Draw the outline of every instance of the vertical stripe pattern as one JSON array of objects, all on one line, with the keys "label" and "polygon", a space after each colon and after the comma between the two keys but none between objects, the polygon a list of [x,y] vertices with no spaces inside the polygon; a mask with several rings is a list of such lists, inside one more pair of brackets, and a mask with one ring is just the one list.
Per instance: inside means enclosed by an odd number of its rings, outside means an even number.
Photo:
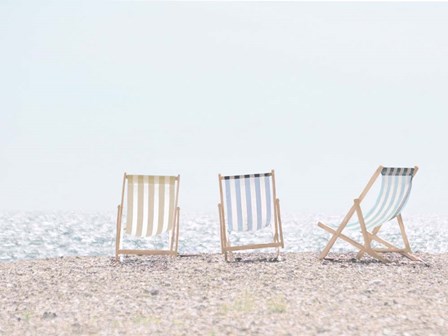
[{"label": "vertical stripe pattern", "polygon": [[[365,213],[364,218],[367,229],[370,229],[393,219],[400,214],[409,198],[412,186],[412,181],[414,172],[414,168],[390,168],[383,168],[380,192],[373,206],[369,211]],[[354,222],[347,224],[346,228],[359,228],[359,222]]]},{"label": "vertical stripe pattern", "polygon": [[176,176],[155,176],[133,175],[127,175],[127,222],[125,232],[130,235],[142,237],[154,236],[170,230],[174,227],[175,214]]},{"label": "vertical stripe pattern", "polygon": [[266,227],[270,225],[272,217],[271,215],[274,204],[271,181],[272,177],[272,173],[266,173],[262,174],[241,175],[231,176],[223,176],[224,206],[225,216],[227,223],[227,229],[229,232],[256,231]]}]

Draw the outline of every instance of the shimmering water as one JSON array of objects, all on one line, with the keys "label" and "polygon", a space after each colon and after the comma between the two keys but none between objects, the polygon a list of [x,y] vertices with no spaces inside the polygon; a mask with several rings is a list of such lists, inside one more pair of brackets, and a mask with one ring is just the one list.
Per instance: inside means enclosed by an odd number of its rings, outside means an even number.
[{"label": "shimmering water", "polygon": [[[36,212],[0,212],[0,261],[43,258],[63,256],[113,256],[115,247],[116,221],[114,213]],[[283,230],[285,241],[285,252],[320,251],[330,236],[316,225],[319,220],[329,223],[338,223],[342,218],[338,216],[308,215],[283,215]],[[217,216],[204,214],[185,214],[181,216],[179,246],[180,253],[220,253],[219,223]],[[404,217],[411,246],[415,252],[439,253],[448,251],[448,217],[428,216]],[[393,222],[383,226],[381,237],[401,246],[401,240],[398,226]],[[159,238],[150,240],[142,239],[136,240],[124,239],[125,247],[136,248],[147,246],[161,247],[167,240]],[[265,231],[254,236],[232,237],[235,244],[264,240],[270,238],[270,233]],[[352,251],[351,247],[344,242],[338,242],[333,251]],[[354,232],[350,236],[360,239],[362,234]]]}]

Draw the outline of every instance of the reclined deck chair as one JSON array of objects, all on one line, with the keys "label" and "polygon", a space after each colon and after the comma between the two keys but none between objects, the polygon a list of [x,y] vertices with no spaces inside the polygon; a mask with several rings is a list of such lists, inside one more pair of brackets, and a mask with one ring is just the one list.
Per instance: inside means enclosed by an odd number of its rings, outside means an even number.
[{"label": "reclined deck chair", "polygon": [[[280,247],[284,247],[281,222],[279,201],[276,197],[275,178],[273,169],[270,173],[229,176],[223,176],[219,175],[219,182],[221,203],[218,204],[218,208],[220,217],[221,243],[222,252],[225,256],[226,261],[229,261],[229,256],[233,257],[232,251],[266,248],[277,248],[277,258],[278,256]],[[266,243],[232,246],[230,242],[230,234],[240,232],[257,231],[272,225],[273,222],[273,241]]]},{"label": "reclined deck chair", "polygon": [[[179,230],[179,215],[180,209],[177,205],[179,188],[180,176],[159,176],[137,175],[127,175],[125,172],[123,180],[122,195],[121,203],[118,207],[117,224],[116,249],[116,259],[119,260],[119,255],[133,254],[142,255],[177,255]],[[122,249],[122,222],[126,185],[127,181],[127,209],[126,222],[123,234],[130,235],[136,237],[153,237],[168,232],[169,236],[169,249],[165,250],[156,250]]]},{"label": "reclined deck chair", "polygon": [[[406,233],[401,213],[409,198],[412,185],[412,181],[418,170],[418,167],[410,168],[387,168],[380,165],[362,192],[359,198],[355,199],[353,205],[341,223],[338,228],[332,228],[320,222],[317,225],[333,235],[320,255],[320,259],[324,259],[327,255],[337,239],[340,238],[356,247],[359,251],[356,259],[360,259],[365,253],[383,262],[387,262],[382,253],[397,252],[410,259],[416,261],[422,261],[412,254],[409,242]],[[394,219],[397,220],[405,248],[399,248],[379,237],[378,234],[383,224]],[[364,214],[361,208],[361,203],[379,176],[382,175],[382,179],[379,194],[372,208]],[[364,243],[363,245],[341,233],[345,229],[360,229],[363,236]],[[372,240],[382,244],[386,248],[375,248],[371,246]],[[348,222],[356,212],[358,221],[351,223]]]}]

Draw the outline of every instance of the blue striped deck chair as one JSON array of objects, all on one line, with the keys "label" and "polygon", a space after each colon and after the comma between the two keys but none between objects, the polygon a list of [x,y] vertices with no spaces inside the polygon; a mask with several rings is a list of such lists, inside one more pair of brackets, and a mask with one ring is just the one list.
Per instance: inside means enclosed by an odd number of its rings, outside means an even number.
[{"label": "blue striped deck chair", "polygon": [[[412,181],[418,170],[418,167],[410,168],[396,168],[379,166],[362,192],[359,198],[355,199],[354,203],[345,217],[339,226],[334,228],[319,222],[317,225],[333,235],[320,255],[320,259],[324,259],[327,255],[337,239],[340,238],[356,247],[359,251],[356,259],[360,259],[365,253],[383,262],[389,261],[383,257],[383,253],[397,252],[414,261],[421,261],[421,259],[412,254],[409,242],[406,233],[401,213],[409,198],[412,186]],[[403,241],[404,248],[399,248],[387,241],[379,237],[378,234],[383,224],[384,224],[394,219],[397,220]],[[361,204],[363,200],[380,175],[381,175],[381,184],[379,193],[374,204],[370,210],[364,213],[361,208]],[[360,229],[362,233],[364,244],[359,243],[342,233],[343,229]],[[371,244],[373,240],[385,247],[379,248],[374,248]],[[357,217],[357,221],[348,223],[356,212]]]},{"label": "blue striped deck chair", "polygon": [[[219,176],[220,195],[221,201],[218,205],[220,218],[221,238],[221,248],[226,260],[233,259],[233,252],[245,250],[267,248],[277,248],[277,258],[279,254],[279,249],[284,247],[280,213],[279,199],[276,198],[275,175],[273,170],[268,173],[230,176]],[[238,234],[238,232],[254,232],[270,226],[273,230],[272,242],[265,243],[231,246],[230,238],[230,234]]]},{"label": "blue striped deck chair", "polygon": [[[179,230],[179,217],[180,209],[178,206],[178,199],[180,176],[129,175],[125,173],[123,179],[121,203],[118,207],[116,245],[116,258],[119,262],[119,256],[131,254],[142,255],[169,255],[173,256],[177,255]],[[161,250],[126,249],[122,248],[122,235],[128,235],[132,237],[154,237],[168,232],[169,240],[167,249]],[[122,227],[122,222],[125,197],[125,190],[127,203],[126,222]]]}]

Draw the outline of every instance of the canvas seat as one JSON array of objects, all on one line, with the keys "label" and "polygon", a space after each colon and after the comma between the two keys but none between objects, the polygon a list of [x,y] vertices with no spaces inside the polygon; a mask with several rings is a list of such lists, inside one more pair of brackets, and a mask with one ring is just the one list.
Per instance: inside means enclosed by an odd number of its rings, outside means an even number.
[{"label": "canvas seat", "polygon": [[[332,227],[319,222],[317,225],[333,235],[320,255],[320,259],[325,258],[338,238],[340,238],[359,249],[357,256],[358,260],[366,253],[375,258],[384,262],[387,262],[382,253],[397,252],[412,260],[421,260],[412,254],[409,242],[406,233],[401,213],[409,198],[412,187],[412,181],[418,170],[418,167],[410,168],[397,168],[380,166],[376,171],[359,197],[355,199],[353,205],[339,226]],[[404,244],[404,248],[399,248],[379,237],[378,234],[383,224],[394,219],[398,220],[397,221]],[[361,208],[361,204],[369,191],[377,179],[381,174],[381,185],[379,193],[374,204],[370,210],[364,213]],[[341,233],[346,229],[361,230],[364,242],[360,243]],[[381,248],[375,248],[371,245],[373,240],[385,246]],[[357,217],[357,221],[349,222],[356,212]]]},{"label": "canvas seat", "polygon": [[[233,257],[232,252],[252,249],[271,248],[277,248],[277,255],[278,257],[280,247],[284,248],[280,211],[279,199],[276,198],[275,177],[273,169],[270,173],[241,175],[225,176],[219,175],[219,182],[221,202],[218,204],[218,208],[220,217],[221,239],[221,247],[227,261]],[[253,232],[261,230],[268,227],[272,227],[272,241],[267,243],[251,244],[232,246],[230,239],[230,234],[237,234],[243,232]]]},{"label": "canvas seat", "polygon": [[[123,180],[122,195],[121,203],[118,207],[116,245],[116,258],[118,261],[120,255],[134,254],[141,255],[156,254],[177,255],[179,230],[179,215],[180,209],[177,205],[178,199],[180,176],[127,175],[125,172]],[[167,249],[158,250],[126,249],[122,248],[122,235],[126,234],[133,237],[154,237],[168,232],[169,240]],[[127,206],[126,223],[122,226],[123,211],[126,192]]]}]

